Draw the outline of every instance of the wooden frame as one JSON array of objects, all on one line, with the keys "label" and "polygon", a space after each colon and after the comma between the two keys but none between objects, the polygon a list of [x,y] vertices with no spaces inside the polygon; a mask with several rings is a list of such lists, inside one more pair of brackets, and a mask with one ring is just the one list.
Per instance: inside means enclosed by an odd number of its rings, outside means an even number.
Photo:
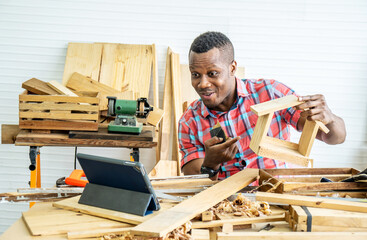
[{"label": "wooden frame", "polygon": [[312,121],[306,120],[300,140],[298,144],[283,140],[266,136],[273,116],[274,112],[287,108],[296,106],[303,103],[298,100],[297,96],[290,95],[281,98],[251,106],[251,110],[259,117],[250,143],[250,147],[257,155],[282,161],[292,163],[303,166],[307,166],[310,161],[309,156],[313,143],[319,128],[327,134],[329,131],[323,123],[319,121]]}]

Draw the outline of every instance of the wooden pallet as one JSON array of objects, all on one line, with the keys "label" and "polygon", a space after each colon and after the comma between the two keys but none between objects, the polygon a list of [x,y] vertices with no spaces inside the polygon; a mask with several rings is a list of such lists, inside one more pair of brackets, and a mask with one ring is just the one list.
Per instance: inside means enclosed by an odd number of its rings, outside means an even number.
[{"label": "wooden pallet", "polygon": [[74,97],[58,95],[31,95],[26,91],[19,95],[19,129],[26,129],[57,130],[73,130],[98,131],[99,107],[99,102],[98,98],[92,97]]}]

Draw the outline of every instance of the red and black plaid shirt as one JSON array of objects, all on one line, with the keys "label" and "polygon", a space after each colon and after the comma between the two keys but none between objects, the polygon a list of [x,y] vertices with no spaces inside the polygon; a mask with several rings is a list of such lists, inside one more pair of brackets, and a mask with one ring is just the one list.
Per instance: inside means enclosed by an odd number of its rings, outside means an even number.
[{"label": "red and black plaid shirt", "polygon": [[[181,163],[181,167],[188,162],[192,160],[205,157],[204,142],[211,138],[209,130],[219,121],[223,129],[229,138],[239,136],[242,138],[236,143],[239,150],[234,159],[222,164],[219,179],[228,177],[236,173],[245,167],[250,168],[278,168],[287,167],[286,163],[258,156],[249,148],[250,141],[253,134],[256,122],[258,117],[250,110],[250,106],[288,95],[293,94],[295,95],[294,91],[283,84],[274,80],[266,80],[262,79],[256,80],[236,78],[237,90],[237,98],[233,106],[228,112],[221,112],[210,110],[205,106],[201,99],[196,100],[190,105],[181,118],[179,122],[178,137],[182,156]],[[296,111],[292,108],[288,108],[280,111],[275,112],[268,132],[268,136],[285,140],[289,140],[290,136],[289,124],[296,128],[300,115],[300,111]]]}]

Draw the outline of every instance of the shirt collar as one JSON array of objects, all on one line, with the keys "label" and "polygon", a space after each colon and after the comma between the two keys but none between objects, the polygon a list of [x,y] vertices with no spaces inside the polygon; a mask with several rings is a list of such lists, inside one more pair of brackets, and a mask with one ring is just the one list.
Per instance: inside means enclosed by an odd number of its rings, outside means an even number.
[{"label": "shirt collar", "polygon": [[[238,102],[238,98],[240,97],[244,97],[248,95],[249,95],[249,93],[243,80],[239,79],[240,78],[235,77],[237,89],[237,101],[235,102]],[[204,118],[208,117],[210,115],[214,116],[216,115],[212,112],[219,113],[215,111],[210,111],[205,105],[201,99],[200,98],[201,104],[201,113]]]}]

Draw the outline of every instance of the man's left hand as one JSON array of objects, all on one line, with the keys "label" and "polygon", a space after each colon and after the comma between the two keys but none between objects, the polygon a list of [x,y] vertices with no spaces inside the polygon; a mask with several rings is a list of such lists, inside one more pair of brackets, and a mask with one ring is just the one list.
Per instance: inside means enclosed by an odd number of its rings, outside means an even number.
[{"label": "man's left hand", "polygon": [[324,96],[320,94],[304,96],[299,97],[299,101],[303,101],[305,102],[301,104],[296,107],[296,109],[301,110],[302,110],[301,116],[311,121],[320,121],[326,125],[332,123],[335,119],[334,115],[328,107]]}]

